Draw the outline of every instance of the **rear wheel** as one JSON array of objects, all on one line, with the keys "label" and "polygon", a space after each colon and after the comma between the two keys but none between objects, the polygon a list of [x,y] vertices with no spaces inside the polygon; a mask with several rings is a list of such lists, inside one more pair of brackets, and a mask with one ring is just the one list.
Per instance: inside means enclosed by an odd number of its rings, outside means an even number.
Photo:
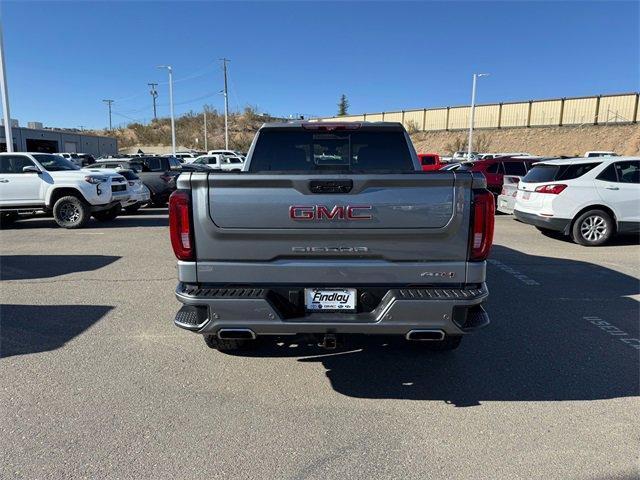
[{"label": "rear wheel", "polygon": [[442,352],[455,350],[461,344],[462,336],[459,335],[455,336],[446,336],[444,340],[440,341],[429,341],[421,342],[421,347],[424,347],[425,350],[430,351]]},{"label": "rear wheel", "polygon": [[71,229],[80,228],[86,224],[91,215],[90,208],[87,202],[75,196],[65,196],[56,201],[53,208],[53,215],[55,220],[58,225],[64,228]]},{"label": "rear wheel", "polygon": [[97,220],[101,222],[105,222],[112,221],[119,215],[122,209],[121,205],[118,204],[110,209],[99,211],[93,213],[93,217]]},{"label": "rear wheel", "polygon": [[578,244],[586,246],[598,246],[607,242],[612,236],[614,229],[614,223],[610,215],[606,212],[602,210],[590,210],[579,216],[575,221],[572,228],[572,239]]},{"label": "rear wheel", "polygon": [[246,350],[254,349],[258,343],[256,339],[240,339],[236,340],[226,339],[221,339],[214,335],[203,335],[205,343],[210,349],[215,349],[221,352],[228,352]]}]

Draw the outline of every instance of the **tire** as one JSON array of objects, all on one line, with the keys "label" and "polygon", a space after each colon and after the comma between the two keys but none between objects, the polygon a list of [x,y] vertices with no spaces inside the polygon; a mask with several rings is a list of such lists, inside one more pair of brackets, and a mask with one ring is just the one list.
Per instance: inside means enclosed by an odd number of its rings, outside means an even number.
[{"label": "tire", "polygon": [[440,352],[451,351],[457,349],[461,343],[463,337],[459,335],[457,336],[446,336],[444,340],[440,341],[428,342],[421,342],[421,347],[428,351]]},{"label": "tire", "polygon": [[120,214],[122,209],[121,205],[117,205],[109,209],[100,211],[98,211],[93,213],[93,217],[97,220],[101,222],[107,222],[112,221]]},{"label": "tire", "polygon": [[574,242],[584,246],[597,246],[602,245],[609,241],[613,234],[615,228],[613,220],[610,214],[605,211],[596,209],[587,211],[577,217],[572,226],[572,238]]},{"label": "tire", "polygon": [[132,205],[124,208],[124,211],[128,214],[134,214],[140,209],[142,205],[139,203]]},{"label": "tire", "polygon": [[56,201],[53,208],[53,213],[54,219],[59,226],[68,229],[74,229],[83,227],[90,218],[91,214],[89,204],[83,199],[73,196],[64,196]]},{"label": "tire", "polygon": [[0,213],[0,228],[5,228],[10,227],[17,219],[18,221],[19,216],[17,212],[3,212],[5,213]]},{"label": "tire", "polygon": [[221,352],[231,352],[245,350],[250,350],[257,347],[258,341],[256,340],[239,340],[221,339],[214,335],[203,335],[205,343],[209,348],[217,350]]}]

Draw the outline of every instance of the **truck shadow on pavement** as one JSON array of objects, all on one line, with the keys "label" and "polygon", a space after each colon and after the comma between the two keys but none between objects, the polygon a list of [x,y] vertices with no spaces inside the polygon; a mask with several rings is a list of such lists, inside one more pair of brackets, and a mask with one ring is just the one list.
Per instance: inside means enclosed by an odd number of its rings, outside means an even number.
[{"label": "truck shadow on pavement", "polygon": [[9,304],[0,306],[0,358],[5,358],[13,356],[54,350],[61,347],[94,324],[110,311],[114,307],[108,306],[86,305],[19,305]]},{"label": "truck shadow on pavement", "polygon": [[76,272],[94,271],[106,266],[116,261],[122,257],[118,256],[94,255],[5,255],[0,257],[0,280],[21,280],[49,278]]},{"label": "truck shadow on pavement", "polygon": [[[406,344],[404,340],[370,337],[341,349],[329,351],[290,342],[267,344],[251,354],[257,356],[294,356],[304,363],[321,363],[334,389],[344,395],[360,398],[426,400],[442,401],[458,407],[476,406],[486,401],[567,401],[596,400],[640,395],[638,340],[639,303],[627,296],[639,293],[639,281],[635,278],[599,265],[564,259],[529,255],[501,246],[495,246],[491,257],[512,268],[511,273],[489,264],[488,277],[490,297],[486,307],[493,322],[484,330],[468,336],[456,351],[445,353],[427,352],[418,344]],[[605,330],[583,317],[598,318],[615,326],[618,334]],[[529,284],[513,275],[513,271],[526,274]]]}]

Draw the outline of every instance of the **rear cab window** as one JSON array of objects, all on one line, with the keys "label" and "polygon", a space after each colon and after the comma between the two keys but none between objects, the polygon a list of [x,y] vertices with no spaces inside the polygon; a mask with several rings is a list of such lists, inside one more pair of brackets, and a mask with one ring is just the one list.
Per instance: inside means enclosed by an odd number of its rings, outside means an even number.
[{"label": "rear cab window", "polygon": [[403,131],[397,130],[376,129],[324,131],[317,130],[273,128],[260,131],[251,159],[250,172],[307,172],[321,173],[326,171],[349,173],[415,172],[410,150]]}]

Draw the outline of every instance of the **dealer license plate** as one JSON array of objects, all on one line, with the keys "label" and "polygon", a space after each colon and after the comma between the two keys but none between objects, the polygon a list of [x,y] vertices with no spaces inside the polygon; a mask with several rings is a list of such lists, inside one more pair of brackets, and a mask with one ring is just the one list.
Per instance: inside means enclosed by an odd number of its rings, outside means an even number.
[{"label": "dealer license plate", "polygon": [[357,293],[356,289],[331,289],[307,288],[305,291],[305,305],[307,310],[312,311],[355,311],[356,307],[356,299]]}]

